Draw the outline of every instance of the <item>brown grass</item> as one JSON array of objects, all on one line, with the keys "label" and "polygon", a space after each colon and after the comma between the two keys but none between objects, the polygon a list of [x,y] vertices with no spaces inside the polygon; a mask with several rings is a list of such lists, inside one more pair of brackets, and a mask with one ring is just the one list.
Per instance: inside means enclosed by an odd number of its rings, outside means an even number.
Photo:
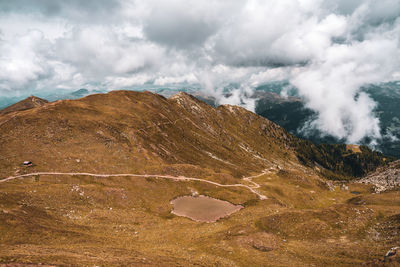
[{"label": "brown grass", "polygon": [[[227,184],[243,182],[240,177],[258,174],[266,168],[271,171],[252,180],[261,185],[258,190],[269,198],[261,200],[244,188],[223,188],[204,183],[127,177],[97,178],[82,176],[41,176],[0,183],[0,263],[43,263],[52,265],[149,266],[340,266],[359,265],[381,259],[390,247],[398,246],[400,242],[398,231],[400,208],[398,191],[372,195],[370,186],[349,183],[349,190],[342,190],[339,183],[329,184],[313,170],[300,165],[293,151],[287,145],[292,137],[278,126],[241,108],[226,106],[214,109],[186,95],[167,100],[154,94],[121,91],[103,95],[92,95],[79,100],[50,103],[37,108],[0,116],[0,173],[2,177],[37,171],[53,171],[107,173],[159,173],[197,177]],[[214,223],[200,223],[171,214],[170,201],[176,197],[191,194],[193,189],[202,194],[245,206],[242,210]],[[25,160],[32,160],[36,165],[28,169],[20,165]],[[350,192],[357,191],[359,196]]]}]

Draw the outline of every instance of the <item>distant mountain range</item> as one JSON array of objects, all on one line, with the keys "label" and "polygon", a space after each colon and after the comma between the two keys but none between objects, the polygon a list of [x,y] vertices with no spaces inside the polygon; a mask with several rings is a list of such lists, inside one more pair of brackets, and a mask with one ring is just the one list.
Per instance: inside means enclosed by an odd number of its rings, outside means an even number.
[{"label": "distant mountain range", "polygon": [[[290,96],[286,98],[280,96],[281,91],[285,84],[276,84],[272,85],[259,87],[255,94],[258,99],[256,107],[256,113],[269,119],[285,128],[285,129],[299,137],[308,139],[316,143],[344,143],[344,140],[339,140],[332,136],[324,136],[317,130],[307,130],[307,134],[300,130],[306,121],[310,120],[317,113],[305,107],[304,103],[301,98],[294,96]],[[400,158],[400,84],[397,82],[393,82],[376,86],[378,85],[372,85],[364,88],[363,91],[369,94],[372,99],[378,103],[375,113],[379,119],[383,138],[379,140],[376,148],[383,152],[384,154]],[[360,144],[367,144],[366,140]]]}]

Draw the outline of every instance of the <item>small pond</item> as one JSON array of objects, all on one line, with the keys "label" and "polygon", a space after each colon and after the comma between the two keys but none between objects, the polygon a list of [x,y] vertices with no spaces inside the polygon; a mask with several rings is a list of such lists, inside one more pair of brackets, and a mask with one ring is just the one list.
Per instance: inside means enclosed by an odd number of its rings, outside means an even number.
[{"label": "small pond", "polygon": [[235,205],[229,202],[205,196],[199,195],[201,196],[185,196],[179,197],[171,201],[173,208],[172,213],[179,216],[183,216],[199,222],[215,222],[221,218],[226,217],[238,211],[244,207],[240,205]]}]

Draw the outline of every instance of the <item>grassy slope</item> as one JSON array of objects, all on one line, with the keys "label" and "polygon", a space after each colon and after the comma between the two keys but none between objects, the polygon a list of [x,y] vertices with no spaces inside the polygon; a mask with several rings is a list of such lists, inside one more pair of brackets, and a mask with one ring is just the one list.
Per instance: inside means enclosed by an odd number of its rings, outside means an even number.
[{"label": "grassy slope", "polygon": [[[240,177],[250,171],[261,171],[270,160],[283,158],[283,154],[294,159],[294,153],[287,154],[284,147],[285,137],[284,130],[269,121],[238,107],[223,106],[215,109],[187,95],[168,100],[156,94],[119,91],[104,95],[92,95],[79,100],[50,103],[39,108],[8,114],[0,118],[0,149],[2,157],[0,164],[0,174],[4,176],[18,171],[21,161],[30,160],[36,164],[36,170],[50,171],[55,170],[77,171],[82,170],[96,172],[142,172],[163,166],[189,164],[211,169],[215,172],[227,173],[234,177]],[[247,146],[252,152],[246,151]]]},{"label": "grassy slope", "polygon": [[[262,191],[271,198],[262,202],[244,189],[223,189],[202,183],[132,178],[44,177],[13,181],[2,185],[0,191],[0,249],[0,262],[18,262],[58,264],[116,265],[121,264],[141,264],[169,266],[192,265],[252,266],[303,265],[307,264],[326,265],[346,265],[370,262],[380,258],[389,248],[398,244],[400,238],[393,231],[400,226],[398,221],[399,203],[392,201],[400,198],[399,191],[376,195],[370,195],[368,187],[356,185],[349,190],[359,190],[362,194],[355,197],[348,191],[343,191],[337,188],[333,191],[327,190],[325,186],[314,183],[312,177],[299,177],[297,172],[288,172],[283,175],[280,171],[274,171],[255,180],[262,185]],[[189,194],[192,188],[203,194],[222,199],[247,207],[228,218],[212,224],[199,223],[170,214],[171,206],[168,202],[177,196]]]}]

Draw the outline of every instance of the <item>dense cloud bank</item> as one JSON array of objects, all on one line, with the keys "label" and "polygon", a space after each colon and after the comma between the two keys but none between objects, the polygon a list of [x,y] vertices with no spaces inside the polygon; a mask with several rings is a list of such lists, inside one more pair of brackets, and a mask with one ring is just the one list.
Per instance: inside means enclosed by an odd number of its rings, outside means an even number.
[{"label": "dense cloud bank", "polygon": [[[76,89],[83,87],[90,89],[127,89],[146,84],[161,86],[195,84],[222,103],[240,104],[254,111],[254,99],[249,98],[256,86],[273,81],[288,80],[305,100],[308,107],[318,112],[317,118],[306,125],[354,144],[368,135],[373,139],[380,138],[379,120],[373,115],[375,104],[368,95],[359,90],[363,85],[396,80],[400,80],[400,0],[344,0],[330,1],[326,0],[210,1],[172,0],[166,1],[146,0],[119,1],[115,0],[65,1],[43,0],[0,0],[0,96],[25,95],[43,90]],[[230,88],[231,94],[224,96],[224,88]]]}]

